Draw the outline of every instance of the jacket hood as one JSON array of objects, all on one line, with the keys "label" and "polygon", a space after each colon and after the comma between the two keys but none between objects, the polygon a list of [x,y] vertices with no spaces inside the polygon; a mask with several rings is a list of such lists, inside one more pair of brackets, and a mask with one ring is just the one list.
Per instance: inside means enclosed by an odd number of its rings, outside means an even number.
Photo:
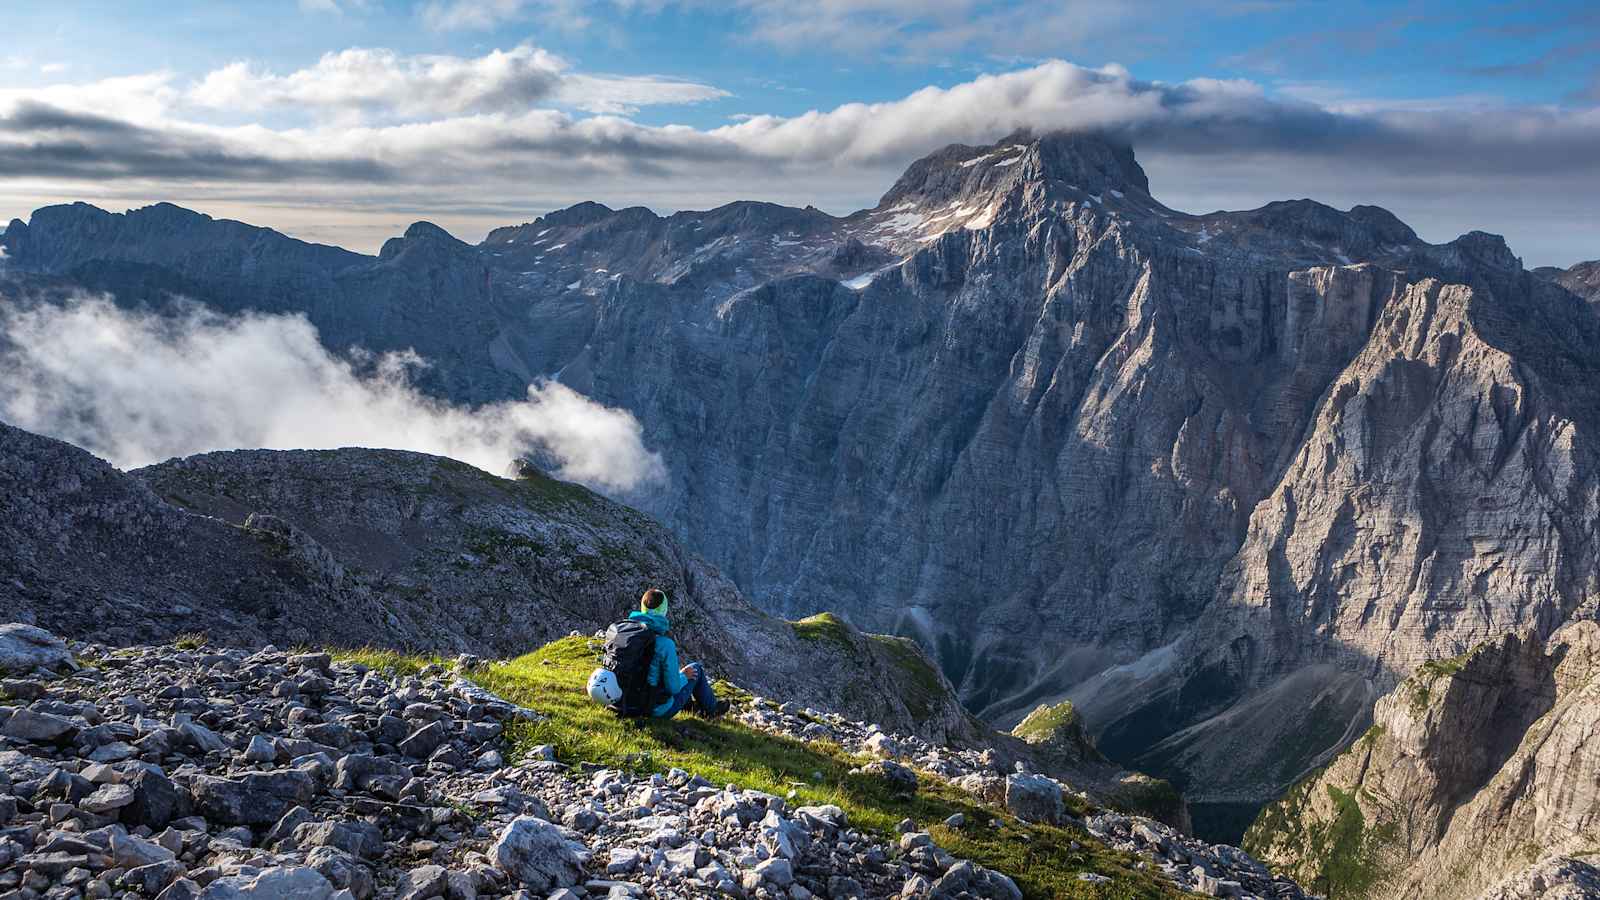
[{"label": "jacket hood", "polygon": [[658,613],[652,612],[636,611],[627,616],[631,620],[644,622],[653,631],[658,634],[665,634],[669,631],[670,625],[666,617]]}]

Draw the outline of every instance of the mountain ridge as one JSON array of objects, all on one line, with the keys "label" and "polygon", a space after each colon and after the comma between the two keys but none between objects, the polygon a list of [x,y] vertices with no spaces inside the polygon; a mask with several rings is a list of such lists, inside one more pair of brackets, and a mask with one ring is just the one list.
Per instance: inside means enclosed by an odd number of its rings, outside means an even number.
[{"label": "mountain ridge", "polygon": [[[1550,630],[1585,605],[1501,603],[1500,588],[1527,579],[1581,597],[1593,557],[1584,513],[1595,491],[1590,416],[1579,402],[1594,374],[1594,315],[1570,292],[1526,271],[1502,239],[1479,231],[1431,245],[1386,210],[1286,200],[1244,212],[1178,213],[1149,197],[1110,143],[1048,134],[937,152],[877,207],[843,217],[754,203],[670,216],[585,203],[440,254],[405,252],[420,236],[328,283],[342,302],[279,290],[273,308],[306,312],[331,348],[415,349],[438,362],[425,388],[460,403],[503,398],[543,374],[635,415],[670,470],[667,484],[626,500],[657,516],[768,608],[793,617],[833,608],[861,626],[917,636],[975,711],[1006,727],[1043,702],[1072,699],[1116,758],[1158,758],[1167,773],[1243,803],[1266,799],[1356,734],[1373,700],[1424,654],[1454,654],[1494,630],[1531,624]],[[1560,536],[1531,553],[1504,552],[1494,573],[1444,577],[1428,556],[1536,525]],[[234,272],[200,284],[188,269],[190,295],[229,313],[252,309],[263,279]],[[1239,722],[1261,722],[1259,771],[1224,770]],[[1381,468],[1389,487],[1341,513],[1350,485]],[[1289,687],[1304,705],[1278,720],[1260,715]],[[124,303],[162,292],[99,275]],[[39,258],[79,258],[92,276],[99,248],[83,246]],[[1455,493],[1438,490],[1448,472],[1476,471]],[[1357,565],[1342,540],[1377,554],[1380,564]],[[1508,483],[1545,484],[1559,472],[1559,490],[1521,490]],[[1397,631],[1373,604],[1416,624]],[[1287,688],[1274,681],[1288,668],[1308,673]],[[31,253],[14,252],[12,266],[29,270]],[[1082,170],[1081,186],[1049,174]],[[1314,535],[1338,538],[1325,553]]]}]

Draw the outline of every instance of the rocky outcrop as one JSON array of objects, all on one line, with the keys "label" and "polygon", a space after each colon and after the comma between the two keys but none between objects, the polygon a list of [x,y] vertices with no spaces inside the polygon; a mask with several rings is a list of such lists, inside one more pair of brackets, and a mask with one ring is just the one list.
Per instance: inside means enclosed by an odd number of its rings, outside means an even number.
[{"label": "rocky outcrop", "polygon": [[1503,880],[1480,894],[1478,900],[1586,900],[1600,895],[1600,869],[1587,862],[1567,857],[1551,857]]},{"label": "rocky outcrop", "polygon": [[[56,735],[0,736],[0,891],[31,897],[287,898],[436,900],[468,898],[694,897],[971,898],[975,900],[1022,900],[1011,877],[954,855],[940,843],[968,828],[1017,828],[999,821],[946,820],[936,836],[907,821],[892,835],[883,823],[859,823],[837,805],[794,805],[782,797],[677,769],[647,774],[558,759],[552,745],[527,746],[528,728],[551,722],[540,713],[500,699],[467,680],[483,674],[466,658],[401,675],[317,652],[164,645],[114,649],[77,644],[87,666],[64,678],[45,671],[26,680],[28,703],[0,705],[0,724],[26,716],[55,716],[71,727]],[[1236,849],[1201,845],[1149,820],[1104,813],[1074,827],[1085,842],[1115,844],[1175,887],[1224,887],[1293,900],[1306,895]],[[805,721],[756,696],[742,702],[738,714],[760,732],[734,726],[742,743],[825,741],[828,754],[867,752],[861,734],[879,735],[909,749],[930,777],[954,779],[994,772],[978,751],[935,747],[812,708],[793,708]],[[1029,776],[1057,794],[1062,786],[1042,776]],[[825,721],[829,737],[802,732]],[[1085,870],[1082,882],[1111,880]]]},{"label": "rocky outcrop", "polygon": [[1535,274],[1555,282],[1591,304],[1600,303],[1600,259],[1579,263],[1567,269],[1561,269],[1553,267],[1543,267],[1533,270]]},{"label": "rocky outcrop", "polygon": [[[675,620],[685,651],[719,674],[763,690],[953,742],[977,741],[985,730],[963,710],[943,676],[911,642],[840,630],[840,642],[808,640],[790,623],[757,610],[715,569],[687,553],[664,528],[636,511],[528,468],[517,480],[500,478],[451,460],[414,453],[354,449],[328,452],[246,451],[203,455],[124,474],[77,448],[0,424],[0,489],[9,499],[0,516],[0,612],[64,633],[118,645],[197,633],[236,644],[321,642],[352,647],[372,645],[453,654],[515,655],[577,629],[589,633],[626,614],[646,585],[660,586],[677,599]],[[65,650],[40,645],[26,625],[0,635],[0,665],[58,665]]]},{"label": "rocky outcrop", "polygon": [[[1346,897],[1470,898],[1506,877],[1508,884],[1485,896],[1519,896],[1520,884],[1582,882],[1583,872],[1545,864],[1522,876],[1508,876],[1545,858],[1589,852],[1600,830],[1600,760],[1591,741],[1600,707],[1600,625],[1587,621],[1565,626],[1546,643],[1530,631],[1496,638],[1459,657],[1426,663],[1377,704],[1373,727],[1346,752],[1265,811],[1247,836],[1247,847],[1315,888]],[[1568,872],[1558,879],[1550,869]]]}]

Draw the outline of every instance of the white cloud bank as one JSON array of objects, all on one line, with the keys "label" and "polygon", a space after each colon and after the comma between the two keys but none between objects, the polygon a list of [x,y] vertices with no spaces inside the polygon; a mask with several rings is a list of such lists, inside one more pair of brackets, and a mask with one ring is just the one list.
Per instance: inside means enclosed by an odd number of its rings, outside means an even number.
[{"label": "white cloud bank", "polygon": [[78,299],[65,306],[0,307],[0,417],[21,428],[69,441],[126,468],[215,449],[376,447],[413,450],[451,457],[492,472],[502,473],[513,458],[532,452],[559,462],[558,476],[604,490],[625,492],[663,479],[665,470],[660,457],[644,448],[640,424],[626,411],[605,407],[556,382],[531,385],[526,400],[463,409],[424,396],[411,383],[411,373],[423,362],[413,354],[391,354],[353,362],[331,356],[319,342],[316,330],[303,317],[260,315],[226,317],[194,306],[173,317],[121,310],[102,297]]},{"label": "white cloud bank", "polygon": [[406,56],[384,48],[352,48],[324,55],[315,64],[281,76],[240,61],[212,71],[185,92],[184,99],[197,106],[216,110],[249,111],[279,108],[306,112],[420,118],[463,115],[478,112],[524,112],[541,102],[563,103],[591,112],[625,112],[643,105],[696,103],[728,96],[724,91],[708,85],[659,77],[574,74],[566,59],[524,43],[509,50],[494,49],[478,57],[427,54]]}]

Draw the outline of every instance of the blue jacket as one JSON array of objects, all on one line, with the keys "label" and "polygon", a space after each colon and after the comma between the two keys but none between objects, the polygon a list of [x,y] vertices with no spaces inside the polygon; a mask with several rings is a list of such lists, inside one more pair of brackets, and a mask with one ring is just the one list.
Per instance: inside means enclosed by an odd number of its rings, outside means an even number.
[{"label": "blue jacket", "polygon": [[674,697],[688,685],[687,678],[681,673],[675,641],[666,635],[670,627],[666,617],[658,613],[637,611],[629,614],[629,619],[644,622],[656,635],[654,654],[647,677],[647,682],[651,688],[663,687],[669,697],[651,711],[653,716],[666,716],[672,709]]}]

